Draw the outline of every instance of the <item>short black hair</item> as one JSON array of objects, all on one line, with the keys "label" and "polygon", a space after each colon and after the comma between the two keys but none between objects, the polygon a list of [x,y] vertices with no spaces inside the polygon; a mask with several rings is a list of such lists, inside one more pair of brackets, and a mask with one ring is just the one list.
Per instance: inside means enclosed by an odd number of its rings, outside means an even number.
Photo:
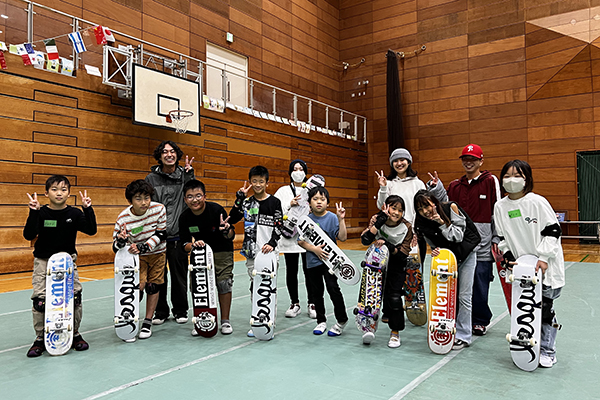
[{"label": "short black hair", "polygon": [[153,187],[146,181],[142,179],[132,181],[126,188],[125,191],[125,196],[129,202],[132,202],[133,197],[138,194],[147,195],[152,196],[155,191]]},{"label": "short black hair", "polygon": [[175,142],[168,140],[164,141],[162,141],[155,149],[153,153],[153,157],[157,160],[160,165],[162,165],[162,161],[161,159],[162,153],[164,149],[167,144],[171,146],[176,152],[177,158],[176,165],[180,161],[183,156],[183,152]]},{"label": "short black hair", "polygon": [[308,191],[308,195],[309,201],[310,202],[315,195],[318,194],[322,195],[326,197],[328,204],[330,201],[330,196],[328,191],[325,187],[321,186],[315,186]]},{"label": "short black hair", "polygon": [[386,198],[385,203],[386,205],[391,206],[396,204],[400,204],[402,208],[402,212],[406,210],[405,203],[404,199],[400,196],[396,195],[391,195]]},{"label": "short black hair", "polygon": [[203,192],[201,193],[206,194],[205,186],[204,183],[196,179],[193,179],[188,181],[184,184],[183,191],[184,196],[186,195],[187,191],[200,188],[199,189]]},{"label": "short black hair", "polygon": [[45,187],[46,192],[50,189],[52,185],[57,184],[64,182],[70,192],[71,185],[67,177],[63,175],[52,175],[46,180]]},{"label": "short black hair", "polygon": [[269,173],[267,168],[261,165],[257,165],[257,166],[252,167],[249,172],[248,179],[251,180],[253,176],[263,177],[268,183],[269,177]]},{"label": "short black hair", "polygon": [[[508,171],[513,166],[517,171],[525,180],[525,186],[522,193],[527,194],[533,191],[534,184],[531,166],[525,161],[516,159],[508,162],[504,165],[501,171],[500,176],[500,181],[502,182],[504,176]],[[506,193],[506,191],[501,183],[502,191]]]}]

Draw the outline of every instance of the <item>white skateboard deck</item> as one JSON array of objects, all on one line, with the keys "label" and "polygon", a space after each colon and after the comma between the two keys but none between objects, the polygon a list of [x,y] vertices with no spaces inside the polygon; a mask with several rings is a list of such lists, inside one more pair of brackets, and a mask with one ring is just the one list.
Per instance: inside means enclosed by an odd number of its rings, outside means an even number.
[{"label": "white skateboard deck", "polygon": [[68,253],[62,252],[53,255],[48,261],[46,275],[46,291],[45,322],[44,337],[46,349],[50,355],[64,355],[71,347],[73,339],[74,319],[74,277],[73,262],[71,257]]},{"label": "white skateboard deck", "polygon": [[114,264],[115,273],[114,317],[114,323],[116,335],[123,340],[127,340],[135,338],[139,329],[139,316],[140,310],[139,299],[140,295],[139,290],[139,266],[139,256],[129,253],[130,246],[125,246],[116,252]]},{"label": "white skateboard deck", "polygon": [[279,255],[275,252],[271,252],[266,254],[259,252],[255,259],[253,275],[252,304],[252,313],[250,321],[251,327],[255,337],[260,340],[269,340],[273,338],[277,311],[276,307],[277,295],[277,263]]}]

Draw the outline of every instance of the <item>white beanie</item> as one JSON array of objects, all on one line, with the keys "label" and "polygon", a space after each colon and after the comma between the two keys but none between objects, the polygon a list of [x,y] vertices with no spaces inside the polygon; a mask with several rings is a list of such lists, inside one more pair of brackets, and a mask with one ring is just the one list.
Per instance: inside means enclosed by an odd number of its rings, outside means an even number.
[{"label": "white beanie", "polygon": [[411,164],[412,162],[412,157],[409,151],[403,148],[399,148],[395,150],[394,150],[390,156],[389,159],[390,165],[392,165],[394,160],[402,158],[407,159]]}]

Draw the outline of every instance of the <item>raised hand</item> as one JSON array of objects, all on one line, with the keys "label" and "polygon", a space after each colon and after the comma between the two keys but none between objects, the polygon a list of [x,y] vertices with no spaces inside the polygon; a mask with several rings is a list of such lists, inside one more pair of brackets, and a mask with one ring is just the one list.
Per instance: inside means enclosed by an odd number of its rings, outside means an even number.
[{"label": "raised hand", "polygon": [[33,198],[28,192],[27,195],[29,199],[28,205],[30,209],[35,210],[39,210],[41,206],[39,202],[37,197],[37,193],[34,192]]},{"label": "raised hand", "polygon": [[225,231],[229,230],[230,226],[230,225],[228,222],[228,221],[230,217],[229,215],[225,220],[223,220],[223,216],[224,215],[220,214],[220,219],[219,230],[221,231]]},{"label": "raised hand", "polygon": [[298,202],[301,197],[301,195],[298,195],[292,199],[290,203],[290,206],[296,206],[300,203]]},{"label": "raised hand", "polygon": [[389,205],[384,203],[382,206],[381,211],[389,216]]},{"label": "raised hand", "polygon": [[428,172],[429,177],[430,175],[431,185],[433,187],[438,185],[439,179],[437,171],[434,171],[434,172],[433,176],[432,174]]},{"label": "raised hand", "polygon": [[118,239],[127,240],[128,236],[127,234],[126,227],[124,224],[121,228],[121,229],[117,236]]},{"label": "raised hand", "polygon": [[377,176],[377,180],[380,187],[384,187],[387,186],[387,179],[384,174],[384,172],[382,169],[380,173],[379,174],[376,170],[375,172]]},{"label": "raised hand", "polygon": [[336,207],[336,214],[340,220],[345,218],[346,211],[342,204],[342,202],[339,203],[335,203]]},{"label": "raised hand", "polygon": [[80,197],[81,195],[81,200],[83,208],[87,208],[91,206],[92,204],[91,198],[87,196],[87,190],[84,190],[84,191],[83,195],[81,191],[79,191]]},{"label": "raised hand", "polygon": [[185,168],[184,166],[185,172],[189,172],[192,168],[193,170],[192,164],[194,160],[194,158],[193,156],[190,160],[188,155],[186,155],[185,160]]},{"label": "raised hand", "polygon": [[251,183],[250,185],[247,181],[244,181],[244,186],[238,190],[242,192],[245,194],[246,196],[251,187]]}]

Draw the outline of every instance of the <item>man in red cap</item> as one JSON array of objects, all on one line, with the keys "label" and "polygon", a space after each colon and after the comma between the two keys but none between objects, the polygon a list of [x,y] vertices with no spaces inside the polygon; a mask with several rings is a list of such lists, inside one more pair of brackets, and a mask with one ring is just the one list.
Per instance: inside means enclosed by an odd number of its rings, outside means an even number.
[{"label": "man in red cap", "polygon": [[447,191],[449,200],[458,203],[465,211],[473,221],[477,227],[481,237],[481,242],[477,248],[477,262],[473,284],[472,307],[472,318],[473,334],[481,336],[486,334],[487,326],[491,322],[492,313],[488,305],[489,285],[493,278],[492,268],[493,262],[493,256],[491,251],[493,231],[492,218],[495,202],[501,198],[498,179],[487,170],[481,171],[483,163],[483,153],[481,147],[475,144],[469,144],[464,148],[460,157],[466,174],[460,178],[451,182]]}]

